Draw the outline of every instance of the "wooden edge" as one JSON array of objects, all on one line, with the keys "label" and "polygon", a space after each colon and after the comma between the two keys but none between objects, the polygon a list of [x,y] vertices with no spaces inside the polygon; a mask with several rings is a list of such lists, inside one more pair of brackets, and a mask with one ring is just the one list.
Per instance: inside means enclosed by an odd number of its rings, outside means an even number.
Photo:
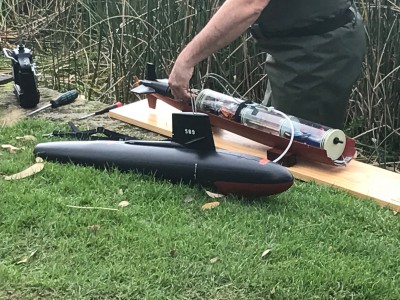
[{"label": "wooden edge", "polygon": [[[295,178],[304,181],[312,181],[320,184],[332,186],[339,189],[347,192],[354,196],[364,199],[371,199],[383,206],[388,207],[395,211],[400,211],[400,174],[386,170],[354,160],[351,161],[347,167],[337,167],[300,159],[296,165],[289,168]],[[160,100],[156,110],[150,109],[147,104],[147,100],[142,100],[110,111],[109,116],[127,123],[170,137],[172,134],[172,126],[171,113],[178,111],[171,108]],[[263,145],[226,131],[219,129],[213,129],[216,148],[243,153],[265,158],[269,148]]]}]

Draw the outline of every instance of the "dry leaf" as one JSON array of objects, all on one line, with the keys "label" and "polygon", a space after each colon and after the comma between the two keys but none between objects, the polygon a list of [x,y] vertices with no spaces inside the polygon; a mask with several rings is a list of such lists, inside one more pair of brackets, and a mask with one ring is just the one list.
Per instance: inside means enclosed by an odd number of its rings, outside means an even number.
[{"label": "dry leaf", "polygon": [[193,201],[195,199],[190,195],[186,195],[184,199],[183,198],[183,202],[188,203]]},{"label": "dry leaf", "polygon": [[36,141],[36,137],[32,135],[25,135],[22,137],[16,137],[17,140],[30,141]]},{"label": "dry leaf", "polygon": [[91,225],[87,227],[88,230],[93,232],[97,232],[100,228],[100,225],[96,224],[95,225]]},{"label": "dry leaf", "polygon": [[202,207],[203,210],[210,209],[212,209],[216,207],[221,203],[219,202],[211,202],[204,204]]},{"label": "dry leaf", "polygon": [[276,292],[276,290],[274,286],[273,288],[270,292],[270,295],[274,295]]},{"label": "dry leaf", "polygon": [[219,259],[219,257],[214,257],[210,259],[210,263],[213,264],[215,264]]},{"label": "dry leaf", "polygon": [[17,262],[16,263],[17,265],[20,264],[26,263],[34,256],[37,251],[38,250],[36,250],[32,251],[28,256],[26,256]]},{"label": "dry leaf", "polygon": [[35,161],[38,163],[43,163],[43,159],[40,157],[36,157]]},{"label": "dry leaf", "polygon": [[8,152],[12,154],[16,152],[18,150],[20,150],[20,148],[15,147],[9,144],[4,144],[3,143],[2,148],[7,150]]},{"label": "dry leaf", "polygon": [[4,179],[7,180],[16,180],[21,179],[26,177],[31,176],[39,172],[44,168],[44,164],[42,163],[35,163],[35,164],[28,168],[20,172],[9,176],[5,176]]},{"label": "dry leaf", "polygon": [[129,202],[127,201],[122,201],[117,205],[120,207],[125,207],[129,205]]},{"label": "dry leaf", "polygon": [[225,195],[214,193],[207,191],[206,192],[206,193],[209,197],[214,199],[216,198],[220,198],[225,197]]},{"label": "dry leaf", "polygon": [[261,258],[263,258],[270,254],[271,250],[272,249],[268,249],[266,250],[262,253]]}]

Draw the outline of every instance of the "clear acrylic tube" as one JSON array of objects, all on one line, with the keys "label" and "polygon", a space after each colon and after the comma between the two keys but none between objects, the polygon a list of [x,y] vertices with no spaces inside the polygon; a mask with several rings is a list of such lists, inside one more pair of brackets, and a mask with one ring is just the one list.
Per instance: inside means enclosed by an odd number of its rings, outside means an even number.
[{"label": "clear acrylic tube", "polygon": [[[245,103],[240,99],[211,90],[205,89],[200,92],[196,99],[196,108],[200,111],[211,113],[233,120],[235,116],[240,118],[238,121],[247,126],[276,135],[283,137],[290,138],[292,134],[289,122],[282,114],[275,112],[274,108],[264,106],[260,104],[252,103]],[[346,141],[346,136],[341,130],[335,129],[319,124],[292,116],[288,116],[292,123],[294,128],[294,140],[315,147],[325,149],[329,158],[336,160],[340,158],[344,152]],[[240,107],[239,115],[237,112]]]}]

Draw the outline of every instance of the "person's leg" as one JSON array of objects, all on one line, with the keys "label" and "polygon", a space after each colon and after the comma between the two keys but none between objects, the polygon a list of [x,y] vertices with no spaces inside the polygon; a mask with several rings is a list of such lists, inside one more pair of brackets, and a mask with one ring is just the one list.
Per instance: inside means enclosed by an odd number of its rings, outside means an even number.
[{"label": "person's leg", "polygon": [[365,49],[365,34],[362,22],[359,18],[355,24],[350,23],[345,26],[330,32],[317,36],[311,36],[284,38],[275,38],[266,40],[260,43],[270,54],[267,59],[267,71],[270,88],[267,92],[263,103],[269,102],[271,106],[288,114],[334,128],[343,128],[345,118],[352,87],[360,75]]}]

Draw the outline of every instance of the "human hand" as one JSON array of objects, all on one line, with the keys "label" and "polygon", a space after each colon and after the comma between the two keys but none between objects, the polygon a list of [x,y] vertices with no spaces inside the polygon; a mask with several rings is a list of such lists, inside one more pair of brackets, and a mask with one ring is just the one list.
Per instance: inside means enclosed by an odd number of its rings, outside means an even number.
[{"label": "human hand", "polygon": [[168,83],[172,94],[176,100],[186,101],[190,101],[191,95],[189,89],[189,81],[193,74],[194,67],[190,67],[180,62],[179,58],[175,64],[169,76]]}]

